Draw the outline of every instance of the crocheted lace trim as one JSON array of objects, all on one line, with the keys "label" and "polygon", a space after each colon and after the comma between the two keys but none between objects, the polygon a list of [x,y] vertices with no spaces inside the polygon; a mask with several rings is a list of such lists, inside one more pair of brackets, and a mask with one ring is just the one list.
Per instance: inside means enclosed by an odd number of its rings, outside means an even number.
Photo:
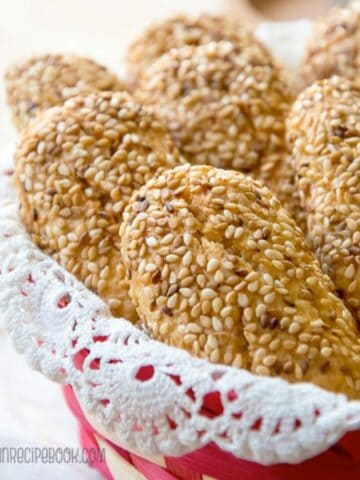
[{"label": "crocheted lace trim", "polygon": [[117,438],[121,447],[139,450],[145,455],[183,455],[214,441],[220,448],[242,458],[266,464],[299,462],[324,451],[348,431],[360,428],[360,401],[347,401],[345,396],[332,394],[310,384],[290,384],[280,379],[255,376],[246,371],[213,364],[192,357],[187,353],[152,340],[126,320],[113,318],[104,302],[90,291],[34,245],[19,221],[17,200],[11,186],[11,172],[3,167],[0,176],[0,307],[15,348],[26,357],[29,364],[48,378],[60,383],[71,384],[84,409],[96,418],[106,431]]}]

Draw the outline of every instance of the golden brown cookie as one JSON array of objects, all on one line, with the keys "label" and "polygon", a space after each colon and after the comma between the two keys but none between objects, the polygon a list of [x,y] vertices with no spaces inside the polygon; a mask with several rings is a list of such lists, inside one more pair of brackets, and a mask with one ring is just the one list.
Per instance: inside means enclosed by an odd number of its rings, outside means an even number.
[{"label": "golden brown cookie", "polygon": [[309,239],[324,270],[333,280],[339,294],[354,314],[360,327],[360,86],[356,86],[341,77],[335,77],[316,83],[303,92],[295,103],[289,119],[288,128],[289,141],[293,146],[293,155],[302,205],[307,214],[308,222]]},{"label": "golden brown cookie", "polygon": [[18,130],[22,129],[37,113],[57,105],[61,105],[66,99],[78,95],[82,95],[97,91],[117,91],[125,90],[125,84],[104,66],[84,57],[70,55],[52,54],[46,54],[30,58],[9,68],[5,75],[8,103],[11,109],[14,124]]},{"label": "golden brown cookie", "polygon": [[250,48],[243,50],[236,45],[228,42],[215,42],[202,46],[188,46],[174,50],[163,56],[139,76],[138,89],[135,94],[141,103],[152,105],[168,127],[175,144],[191,164],[209,164],[218,168],[233,169],[244,172],[264,182],[278,194],[281,200],[293,215],[297,214],[296,193],[293,188],[293,172],[287,158],[288,153],[285,138],[285,120],[294,96],[279,68],[268,59]]},{"label": "golden brown cookie", "polygon": [[304,58],[301,67],[301,75],[303,80],[306,85],[310,85],[317,80],[329,78],[334,75],[339,75],[356,82],[360,85],[360,11],[359,4],[354,3],[344,8],[335,8],[330,11],[327,17],[319,21],[316,25],[313,33],[309,40]]},{"label": "golden brown cookie", "polygon": [[309,381],[336,392],[343,392],[353,398],[360,398],[360,341],[354,320],[340,299],[336,296],[330,279],[324,274],[300,231],[276,198],[266,187],[238,172],[221,170],[208,166],[193,166],[187,165],[166,171],[142,187],[125,210],[120,232],[122,253],[130,284],[130,294],[139,315],[150,335],[173,346],[183,348],[196,355],[210,360],[244,368],[261,375],[280,376],[290,381]]},{"label": "golden brown cookie", "polygon": [[151,26],[137,39],[130,46],[127,53],[127,62],[132,73],[136,76],[139,74],[161,56],[173,48],[178,48],[188,45],[197,46],[206,44],[215,41],[227,40],[237,45],[239,49],[250,48],[252,49],[265,59],[270,60],[271,56],[265,46],[242,24],[234,21],[228,17],[204,14],[196,18],[192,18],[182,15],[176,16]]},{"label": "golden brown cookie", "polygon": [[21,218],[35,243],[84,283],[89,288],[108,301],[113,314],[136,320],[135,310],[128,295],[128,286],[120,253],[120,240],[118,234],[123,211],[133,192],[149,180],[159,171],[176,166],[182,161],[165,128],[152,111],[137,104],[125,93],[103,92],[68,100],[62,107],[55,107],[43,113],[24,130],[15,154],[15,184],[20,196]]}]

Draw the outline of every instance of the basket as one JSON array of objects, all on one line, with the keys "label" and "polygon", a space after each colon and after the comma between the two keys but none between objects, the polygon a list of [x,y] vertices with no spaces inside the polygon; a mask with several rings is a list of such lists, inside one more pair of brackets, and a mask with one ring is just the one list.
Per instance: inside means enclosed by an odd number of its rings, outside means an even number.
[{"label": "basket", "polygon": [[82,446],[106,449],[105,462],[94,461],[93,465],[106,479],[191,480],[245,480],[254,478],[264,480],[296,480],[304,477],[354,480],[360,478],[360,401],[348,401],[345,396],[333,394],[311,384],[290,384],[281,379],[256,376],[247,371],[209,363],[192,357],[186,352],[152,340],[124,319],[113,318],[106,304],[34,245],[22,226],[18,216],[18,203],[11,186],[11,169],[3,168],[0,176],[0,306],[15,347],[25,356],[30,366],[50,379],[62,384],[68,404],[79,422]]},{"label": "basket", "polygon": [[71,387],[67,385],[64,389],[64,395],[69,407],[79,422],[81,444],[85,449],[96,448],[105,452],[106,464],[100,461],[90,462],[107,480],[125,479],[130,480],[240,480],[260,479],[265,480],[301,480],[305,477],[309,480],[324,478],[331,480],[358,480],[360,471],[360,431],[348,433],[335,445],[322,454],[296,465],[282,465],[264,466],[251,462],[239,459],[211,444],[190,454],[178,458],[168,457],[146,458],[136,453],[125,450],[109,440],[96,430],[86,418]]},{"label": "basket", "polygon": [[[11,185],[11,167],[12,153],[10,149],[0,155],[9,165],[0,169],[0,307],[9,333],[17,350],[25,356],[30,366],[48,378],[63,385],[63,393],[69,407],[79,424],[80,441],[86,452],[105,451],[105,457],[89,455],[88,461],[106,480],[298,480],[303,479],[360,480],[360,401],[349,401],[345,396],[333,394],[310,384],[290,384],[281,379],[255,376],[247,371],[214,364],[191,357],[187,352],[166,346],[149,338],[124,319],[113,318],[104,302],[35,246],[25,231],[18,216],[18,202]],[[288,66],[295,69],[310,22],[288,22],[286,29],[264,22],[256,32]],[[238,5],[241,0],[228,0],[229,5]]]}]

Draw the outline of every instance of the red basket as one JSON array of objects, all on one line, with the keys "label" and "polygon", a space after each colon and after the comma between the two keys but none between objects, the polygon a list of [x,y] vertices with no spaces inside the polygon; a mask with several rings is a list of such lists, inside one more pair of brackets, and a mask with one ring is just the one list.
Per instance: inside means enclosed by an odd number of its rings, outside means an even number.
[{"label": "red basket", "polygon": [[[25,355],[31,366],[50,379],[66,385],[64,392],[71,409],[79,421],[82,446],[106,450],[105,459],[92,460],[93,454],[89,455],[89,461],[106,479],[137,480],[248,480],[295,480],[299,479],[360,480],[360,402],[327,392],[311,384],[289,384],[281,379],[256,376],[246,371],[213,364],[191,357],[187,352],[153,341],[126,320],[113,318],[104,302],[88,290],[67,272],[37,249],[25,233],[17,215],[17,207],[8,188],[9,176],[6,172],[0,180],[0,199],[4,191],[9,192],[2,201],[2,217],[0,221],[0,302],[7,328],[18,351]],[[298,462],[291,464],[277,464],[281,461]],[[279,425],[284,420],[284,431]],[[254,459],[269,466],[257,464]]]},{"label": "red basket", "polygon": [[270,466],[264,466],[237,458],[231,454],[220,450],[217,446],[210,444],[205,447],[190,454],[179,457],[160,457],[156,459],[147,459],[124,449],[107,439],[94,428],[87,420],[70,386],[66,386],[63,391],[69,407],[79,422],[81,446],[85,448],[96,448],[105,450],[105,461],[88,462],[108,480],[120,479],[125,480],[212,480],[304,480],[317,480],[321,479],[332,480],[360,480],[360,431],[351,432],[347,434],[336,444],[320,455],[297,465],[282,464]]}]

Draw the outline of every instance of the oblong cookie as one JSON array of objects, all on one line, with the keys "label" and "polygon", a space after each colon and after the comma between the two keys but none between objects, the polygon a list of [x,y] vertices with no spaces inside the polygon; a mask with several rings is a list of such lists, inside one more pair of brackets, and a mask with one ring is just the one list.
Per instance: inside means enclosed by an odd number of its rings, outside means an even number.
[{"label": "oblong cookie", "polygon": [[63,104],[64,101],[71,97],[87,94],[96,91],[117,91],[126,90],[125,84],[103,65],[99,64],[88,58],[74,55],[52,54],[46,54],[35,56],[14,65],[7,70],[5,77],[8,104],[11,110],[14,124],[19,131],[26,126],[28,122],[40,112],[54,106]]},{"label": "oblong cookie", "polygon": [[285,136],[285,121],[294,97],[291,89],[283,77],[283,72],[268,58],[251,48],[243,49],[229,42],[215,42],[198,47],[188,46],[174,50],[163,56],[138,77],[138,90],[134,93],[140,102],[153,106],[167,125],[174,142],[189,163],[196,164],[209,164],[218,168],[235,169],[262,181],[274,191],[293,216],[300,217],[297,194],[293,187],[293,170],[289,160]]},{"label": "oblong cookie", "polygon": [[332,283],[323,272],[296,225],[270,191],[259,183],[237,172],[220,170],[212,167],[187,165],[166,171],[140,189],[126,209],[120,233],[122,254],[130,285],[130,293],[141,320],[150,335],[173,346],[184,348],[196,355],[210,360],[244,368],[261,375],[280,376],[290,381],[310,381],[330,390],[343,392],[353,398],[360,398],[360,341],[353,318],[340,299],[335,295]]},{"label": "oblong cookie", "polygon": [[104,92],[68,100],[62,107],[55,107],[43,113],[23,131],[15,156],[15,184],[20,197],[20,215],[34,242],[86,285],[109,302],[113,314],[136,320],[135,310],[128,296],[128,288],[119,250],[120,241],[118,233],[123,211],[133,192],[163,169],[174,167],[182,161],[165,128],[150,109],[144,108],[133,101],[127,94]]},{"label": "oblong cookie", "polygon": [[237,45],[239,49],[251,48],[264,58],[270,60],[272,56],[267,49],[253,34],[246,26],[231,19],[223,16],[217,15],[203,14],[194,18],[183,15],[179,15],[158,23],[152,25],[143,32],[129,47],[126,58],[129,68],[135,78],[161,56],[174,48],[179,48],[188,45],[196,46],[203,45],[211,42],[224,40],[229,41]]},{"label": "oblong cookie", "polygon": [[339,75],[360,84],[360,10],[358,2],[353,2],[349,6],[342,8],[333,8],[325,18],[319,20],[315,25],[314,31],[308,42],[307,47],[300,70],[300,74],[305,85],[309,85],[317,80],[329,78],[334,75]]},{"label": "oblong cookie", "polygon": [[320,81],[303,91],[294,105],[288,123],[289,142],[293,147],[293,156],[298,188],[300,193],[302,206],[307,215],[309,239],[324,270],[333,280],[339,294],[356,317],[360,329],[360,86],[356,86],[340,76]]}]

